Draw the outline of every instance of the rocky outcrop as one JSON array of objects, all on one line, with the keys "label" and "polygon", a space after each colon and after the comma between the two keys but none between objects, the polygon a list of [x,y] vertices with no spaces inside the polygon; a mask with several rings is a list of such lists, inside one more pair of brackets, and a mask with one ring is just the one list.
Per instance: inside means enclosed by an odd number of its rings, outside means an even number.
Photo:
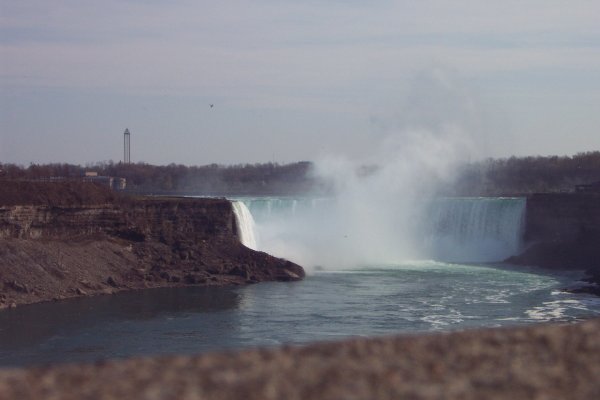
[{"label": "rocky outcrop", "polygon": [[527,198],[525,227],[524,238],[526,245],[524,252],[517,256],[509,258],[507,262],[515,264],[530,265],[559,269],[576,269],[587,270],[590,275],[592,281],[600,282],[598,278],[600,274],[600,194],[588,193],[533,194]]},{"label": "rocky outcrop", "polygon": [[200,284],[209,285],[240,284],[271,280],[298,280],[305,275],[300,266],[245,247],[239,242],[232,205],[226,199],[140,198],[100,205],[56,206],[48,205],[17,205],[0,207],[0,307],[46,300],[143,288]]},{"label": "rocky outcrop", "polygon": [[546,194],[535,194],[527,197],[526,214],[526,226],[524,239],[528,242],[544,242],[583,243],[590,239],[596,239],[600,237],[600,194],[586,193],[550,193]]},{"label": "rocky outcrop", "polygon": [[564,325],[541,325],[509,329],[493,329],[430,335],[381,338],[360,338],[334,343],[313,344],[305,347],[285,347],[278,349],[262,349],[231,353],[105,361],[94,364],[41,367],[26,369],[0,370],[0,397],[8,399],[191,399],[373,399],[511,399],[600,399],[600,341],[598,335],[600,319]]},{"label": "rocky outcrop", "polygon": [[230,202],[223,199],[203,199],[167,198],[161,199],[141,198],[124,202],[100,205],[64,206],[33,205],[0,207],[0,238],[45,239],[63,239],[102,233],[135,241],[157,240],[170,245],[176,240],[197,241],[211,239],[221,239],[236,236],[235,221]]}]

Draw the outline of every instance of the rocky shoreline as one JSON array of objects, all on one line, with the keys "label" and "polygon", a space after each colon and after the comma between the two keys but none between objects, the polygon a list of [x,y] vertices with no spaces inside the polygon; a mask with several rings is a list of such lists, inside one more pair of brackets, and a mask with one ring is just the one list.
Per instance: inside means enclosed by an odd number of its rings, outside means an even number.
[{"label": "rocky shoreline", "polygon": [[237,285],[268,281],[286,281],[303,279],[304,275],[302,267],[288,261],[246,248],[239,241],[234,213],[230,202],[223,199],[147,198],[126,198],[100,204],[90,204],[86,201],[66,205],[54,200],[50,203],[0,205],[0,308],[73,297],[115,293],[126,290],[193,285]]}]

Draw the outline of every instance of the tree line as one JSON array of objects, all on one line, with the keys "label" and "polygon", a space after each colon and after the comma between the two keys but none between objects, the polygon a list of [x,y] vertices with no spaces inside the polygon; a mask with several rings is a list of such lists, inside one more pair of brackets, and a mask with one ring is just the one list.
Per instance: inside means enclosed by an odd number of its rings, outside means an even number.
[{"label": "tree line", "polygon": [[80,179],[87,172],[95,172],[100,176],[124,177],[127,181],[127,191],[142,193],[169,194],[188,193],[224,195],[229,194],[296,194],[306,190],[310,190],[314,182],[310,178],[311,162],[299,162],[287,164],[267,163],[229,165],[229,166],[214,164],[199,166],[187,166],[179,164],[160,166],[143,163],[126,164],[109,161],[83,166],[63,163],[41,164],[32,164],[27,167],[11,164],[0,164],[0,178],[15,180],[45,180]]},{"label": "tree line", "polygon": [[[101,175],[127,178],[127,191],[142,193],[167,194],[242,195],[296,195],[312,193],[326,194],[332,185],[312,175],[313,164],[309,162],[299,162],[287,164],[267,163],[231,165],[227,166],[215,164],[200,166],[188,166],[177,164],[162,166],[140,163],[125,164],[110,161],[82,166],[62,163],[46,164],[32,164],[26,167],[13,164],[0,163],[0,179],[29,180],[79,179],[88,171],[94,171]],[[473,196],[492,196],[525,194],[537,192],[564,192],[573,191],[575,185],[600,181],[600,151],[579,153],[572,156],[541,156],[488,159],[464,164],[458,167],[455,179],[450,183],[440,184],[439,192],[446,195]],[[370,166],[366,174],[365,167],[356,169],[359,176],[377,173],[377,167]]]},{"label": "tree line", "polygon": [[552,192],[570,192],[574,190],[575,185],[592,183],[600,181],[600,151],[584,152],[571,156],[537,156],[490,159],[462,165],[458,170],[457,177],[451,188],[452,194],[461,195],[479,195],[490,196]]}]

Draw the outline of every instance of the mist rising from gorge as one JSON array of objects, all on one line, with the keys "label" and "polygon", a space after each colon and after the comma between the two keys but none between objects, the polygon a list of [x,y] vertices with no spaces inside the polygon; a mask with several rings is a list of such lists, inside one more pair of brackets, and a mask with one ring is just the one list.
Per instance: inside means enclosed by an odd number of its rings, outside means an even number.
[{"label": "mist rising from gorge", "polygon": [[424,257],[420,243],[420,227],[429,200],[440,186],[449,184],[455,179],[457,166],[471,155],[476,147],[468,127],[472,128],[471,115],[473,107],[465,93],[457,88],[455,81],[442,71],[434,70],[418,77],[404,107],[397,127],[379,135],[369,155],[359,160],[335,154],[322,156],[315,163],[313,173],[315,180],[327,182],[331,192],[326,206],[278,221],[273,221],[259,226],[261,249],[300,263],[306,267],[321,266],[325,268],[394,263]]}]

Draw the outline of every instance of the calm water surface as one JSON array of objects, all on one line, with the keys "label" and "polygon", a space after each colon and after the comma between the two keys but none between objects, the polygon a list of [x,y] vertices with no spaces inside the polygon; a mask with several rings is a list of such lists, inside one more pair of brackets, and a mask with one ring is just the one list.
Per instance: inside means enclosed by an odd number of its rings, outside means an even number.
[{"label": "calm water surface", "polygon": [[150,290],[27,306],[0,312],[0,366],[14,366],[62,362],[87,361],[109,358],[172,353],[186,354],[228,349],[330,340],[351,336],[365,336],[525,324],[544,321],[573,321],[600,315],[600,299],[589,295],[566,294],[557,290],[572,283],[578,274],[548,274],[538,270],[518,270],[505,267],[475,266],[427,262],[410,264],[344,271],[320,271],[297,283],[264,283],[238,288],[205,288],[199,287]]}]

